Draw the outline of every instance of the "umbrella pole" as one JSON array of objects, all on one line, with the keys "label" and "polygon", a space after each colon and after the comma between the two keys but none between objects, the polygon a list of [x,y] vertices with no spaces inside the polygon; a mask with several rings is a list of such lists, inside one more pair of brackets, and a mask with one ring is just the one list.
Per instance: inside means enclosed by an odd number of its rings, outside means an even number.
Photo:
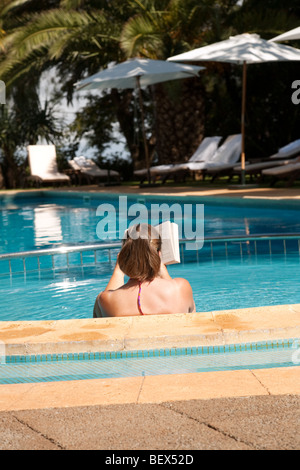
[{"label": "umbrella pole", "polygon": [[243,80],[242,101],[242,106],[241,127],[242,142],[241,145],[241,170],[242,168],[241,175],[241,184],[245,186],[245,165],[246,161],[245,154],[245,125],[246,103],[246,98],[247,76],[247,64],[245,60],[243,63]]},{"label": "umbrella pole", "polygon": [[150,166],[149,161],[149,152],[146,135],[144,119],[144,109],[143,104],[142,93],[140,83],[140,78],[138,75],[137,80],[137,84],[139,95],[140,108],[141,112],[142,129],[144,144],[146,162],[148,181],[149,185],[151,182]]}]

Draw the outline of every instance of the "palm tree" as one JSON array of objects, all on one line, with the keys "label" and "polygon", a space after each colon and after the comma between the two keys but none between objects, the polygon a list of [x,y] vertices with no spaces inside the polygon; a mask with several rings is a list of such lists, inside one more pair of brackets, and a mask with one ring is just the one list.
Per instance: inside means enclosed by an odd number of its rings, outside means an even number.
[{"label": "palm tree", "polygon": [[4,0],[4,5],[0,6],[0,19],[6,32],[0,43],[5,54],[0,52],[0,75],[8,85],[26,72],[35,70],[39,72],[52,67],[57,67],[66,88],[72,96],[73,85],[84,75],[95,73],[102,67],[106,67],[109,63],[114,61],[119,62],[127,58],[119,46],[120,35],[124,24],[134,12],[130,0]]}]

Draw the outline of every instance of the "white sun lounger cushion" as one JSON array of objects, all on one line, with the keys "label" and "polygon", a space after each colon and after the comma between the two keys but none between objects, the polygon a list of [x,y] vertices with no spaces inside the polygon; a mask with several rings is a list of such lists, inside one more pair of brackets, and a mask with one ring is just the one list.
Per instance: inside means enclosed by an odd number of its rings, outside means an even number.
[{"label": "white sun lounger cushion", "polygon": [[226,140],[216,151],[209,161],[203,162],[188,162],[184,164],[174,166],[172,171],[183,170],[198,171],[208,169],[221,167],[221,169],[229,168],[239,160],[241,152],[241,134],[229,136]]},{"label": "white sun lounger cushion", "polygon": [[[215,136],[213,137],[205,137],[199,146],[196,151],[192,156],[187,163],[177,164],[169,164],[153,166],[150,168],[150,172],[152,175],[165,174],[172,172],[187,170],[192,169],[195,162],[203,169],[203,164],[211,159],[216,152],[221,138],[220,136]],[[134,173],[137,176],[143,176],[147,174],[147,170],[148,169],[144,168],[139,170],[135,170]]]},{"label": "white sun lounger cushion", "polygon": [[28,148],[29,161],[31,173],[32,176],[38,177],[45,181],[69,181],[70,179],[68,176],[63,174],[58,171],[56,156],[56,149],[54,145],[29,145]]},{"label": "white sun lounger cushion", "polygon": [[280,148],[278,153],[286,153],[292,151],[296,151],[300,150],[300,139],[297,139],[299,140],[294,141],[287,145],[281,148]]},{"label": "white sun lounger cushion", "polygon": [[201,143],[196,151],[189,160],[189,162],[208,161],[214,155],[217,150],[219,144],[222,137],[218,136],[214,136],[216,137],[205,137]]},{"label": "white sun lounger cushion", "polygon": [[279,149],[279,151],[275,154],[269,157],[272,159],[278,159],[292,156],[298,153],[300,154],[300,139],[294,141],[287,145]]}]

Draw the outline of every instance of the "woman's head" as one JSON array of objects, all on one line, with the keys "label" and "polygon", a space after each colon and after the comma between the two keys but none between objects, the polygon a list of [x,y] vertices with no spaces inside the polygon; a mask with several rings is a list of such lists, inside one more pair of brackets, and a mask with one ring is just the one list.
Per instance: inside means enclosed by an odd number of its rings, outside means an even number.
[{"label": "woman's head", "polygon": [[157,230],[149,224],[139,224],[129,228],[126,233],[126,237],[123,242],[123,246],[119,254],[118,260],[120,268],[124,274],[133,279],[140,281],[152,280],[159,274],[161,263],[160,253],[161,249],[161,238]]}]

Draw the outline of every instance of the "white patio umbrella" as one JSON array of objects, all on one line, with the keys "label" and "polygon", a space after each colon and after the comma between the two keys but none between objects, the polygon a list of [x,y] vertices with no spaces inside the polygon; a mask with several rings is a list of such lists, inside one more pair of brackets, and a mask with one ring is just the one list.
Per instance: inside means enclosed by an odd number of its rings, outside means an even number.
[{"label": "white patio umbrella", "polygon": [[163,82],[179,79],[183,79],[197,77],[199,73],[204,67],[186,65],[182,64],[177,64],[164,61],[145,59],[130,59],[125,62],[113,66],[89,77],[75,84],[77,90],[87,90],[112,88],[121,89],[137,89],[139,94],[141,112],[142,128],[145,151],[146,164],[148,171],[148,181],[151,182],[149,155],[144,122],[144,114],[141,88]]},{"label": "white patio umbrella", "polygon": [[290,40],[295,40],[300,39],[300,27],[297,27],[287,32],[275,37],[270,40],[272,42],[278,42]]},{"label": "white patio umbrella", "polygon": [[243,83],[242,104],[241,123],[242,145],[241,157],[242,177],[242,185],[245,185],[245,121],[246,99],[246,88],[247,64],[255,64],[267,62],[286,61],[300,61],[300,50],[283,45],[276,44],[263,39],[258,34],[244,34],[235,36],[223,41],[197,49],[169,58],[168,61],[183,62],[212,61],[233,63],[243,65]]}]

